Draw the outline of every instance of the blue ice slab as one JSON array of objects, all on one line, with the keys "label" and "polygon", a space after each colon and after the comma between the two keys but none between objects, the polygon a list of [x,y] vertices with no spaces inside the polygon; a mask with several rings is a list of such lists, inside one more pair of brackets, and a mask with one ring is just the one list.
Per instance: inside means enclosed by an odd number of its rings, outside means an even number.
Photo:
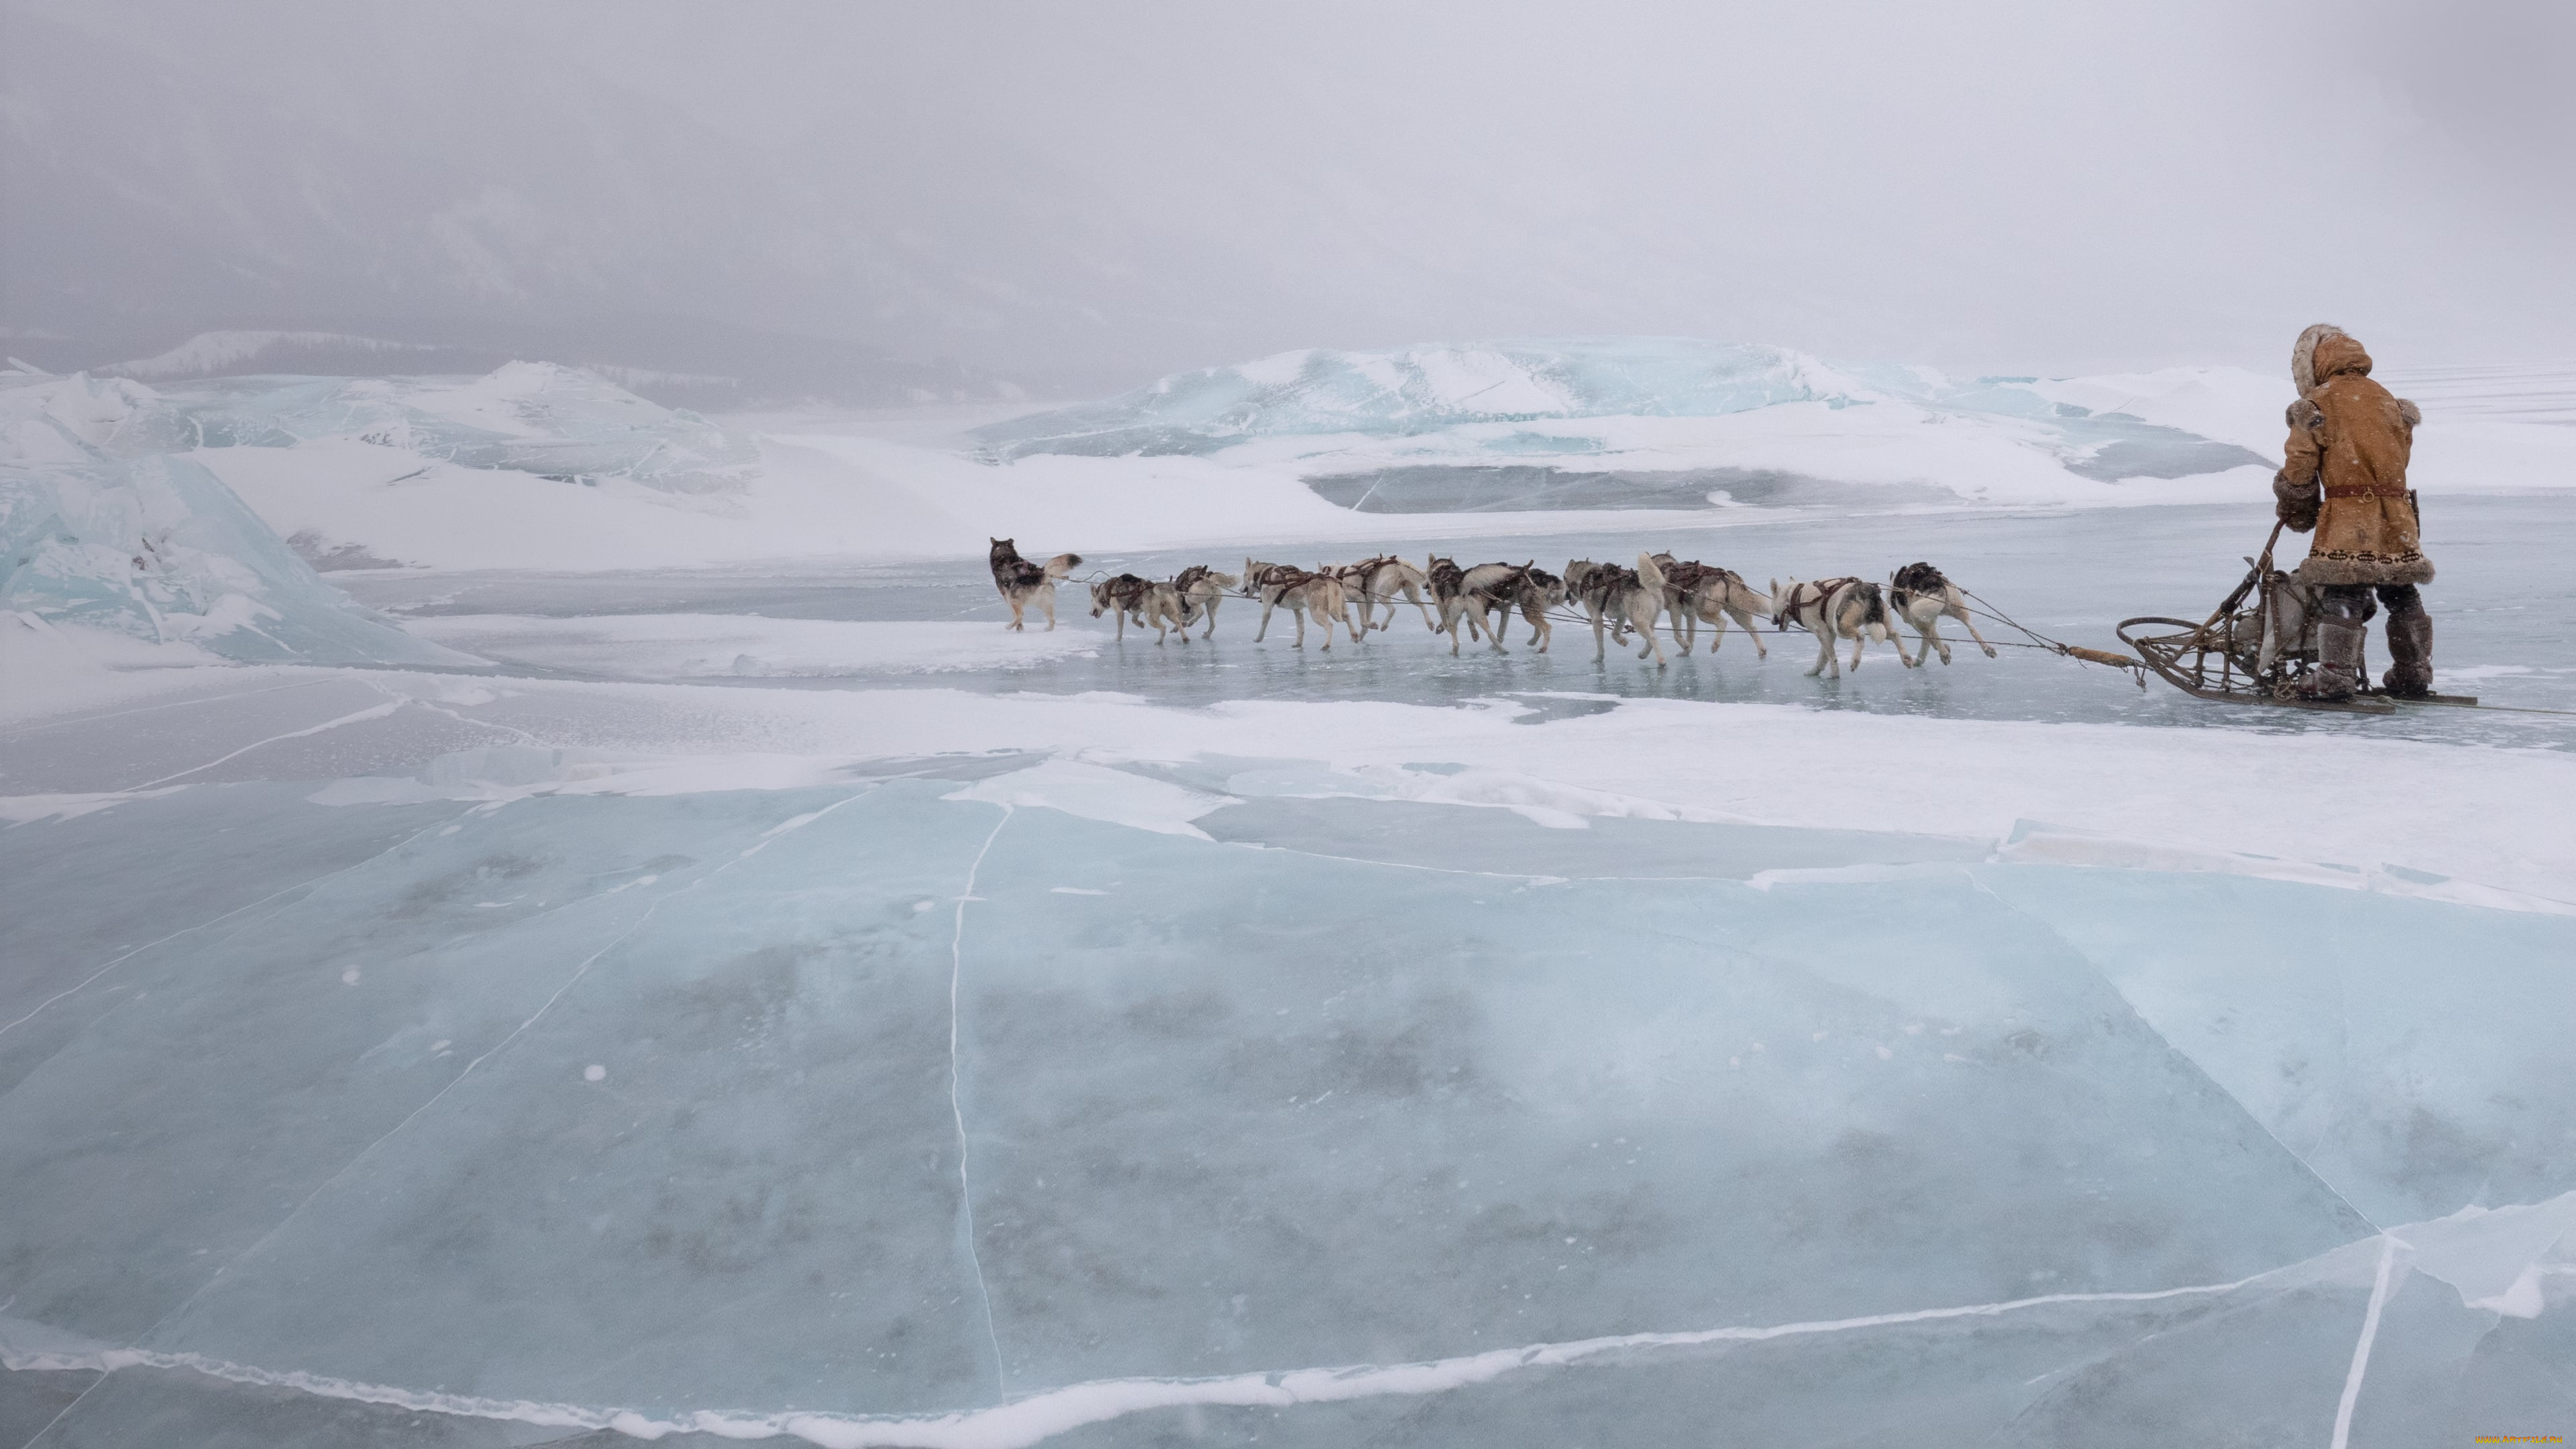
[{"label": "blue ice slab", "polygon": [[963,1236],[947,1024],[955,904],[992,812],[936,802],[937,788],[901,783],[832,791],[580,804],[634,817],[630,827],[556,817],[570,801],[532,801],[513,810],[599,842],[692,825],[721,837],[695,864],[633,893],[628,925],[576,979],[549,972],[562,994],[525,1030],[414,1119],[356,1158],[309,1205],[152,1336],[155,1344],[247,1363],[293,1363],[352,1380],[427,1385],[476,1396],[685,1409],[744,1405],[924,1409],[991,1400],[991,1338]]},{"label": "blue ice slab", "polygon": [[2360,1219],[2156,1036],[2055,936],[1958,877],[1764,892],[1727,882],[1587,881],[1545,886],[1162,838],[1029,810],[1001,832],[968,920],[962,1027],[980,1250],[1012,1385],[1138,1374],[1212,1374],[1292,1363],[1386,1362],[1655,1327],[1833,1317],[2063,1291],[2223,1280],[2308,1256],[2367,1231]]},{"label": "blue ice slab", "polygon": [[2568,1023],[2576,1020],[2576,917],[2501,912],[2436,902],[2238,877],[2031,866],[1984,872],[1995,892],[2056,931],[2119,989],[2126,1002],[2364,1213],[2381,1224],[2434,1218],[2466,1206],[2535,1201],[2576,1188],[2576,1072],[2567,1069]]},{"label": "blue ice slab", "polygon": [[[651,907],[650,876],[669,890],[794,811],[774,796],[727,812],[719,800],[682,796],[640,808],[618,800],[570,798],[479,813],[360,863],[235,931],[188,934],[136,955],[47,1012],[80,1011],[86,1020],[69,1040],[53,1040],[44,1013],[0,1037],[0,1064],[15,1081],[0,1097],[0,1264],[9,1265],[10,1314],[112,1341],[143,1336],[376,1141],[452,1084],[470,1061],[498,1045]],[[98,910],[120,884],[112,878],[54,908]],[[159,801],[121,807],[144,819]],[[327,1273],[310,1290],[336,1291]]]},{"label": "blue ice slab", "polygon": [[[1622,870],[1698,850],[1733,868],[1904,855],[1899,879],[1828,879],[1766,889],[1719,878],[1529,882],[1406,860],[1419,839],[1363,801],[1264,834],[1331,829],[1379,861],[1173,835],[945,797],[930,779],[856,780],[845,788],[626,798],[541,797],[348,825],[293,870],[350,860],[250,928],[190,933],[137,955],[49,1012],[82,1006],[0,1093],[0,1317],[266,1376],[284,1387],[155,1369],[111,1373],[46,1441],[491,1444],[543,1437],[532,1407],[730,1413],[730,1433],[791,1409],[870,1415],[977,1409],[1122,1376],[1263,1375],[1725,1326],[1795,1332],[1590,1350],[1561,1368],[1542,1365],[1345,1403],[1148,1410],[1061,1436],[1069,1445],[1167,1435],[1278,1443],[1561,1444],[1611,1430],[1648,1443],[1724,1426],[1748,1436],[2052,1444],[2321,1440],[2332,1420],[2374,1274],[2370,1186],[2313,1170],[2238,1062],[2176,1026],[2172,958],[2140,955],[2126,934],[2142,922],[2260,942],[2262,922],[2369,903],[2354,928],[2380,940],[2433,931],[2510,963],[2449,979],[2450,997],[2393,1072],[2427,1073],[2483,1022],[2500,1040],[2565,1020],[2536,982],[2565,922],[2306,887],[2137,872],[1973,864],[1905,842],[1714,825],[1619,842]],[[2402,1269],[2352,1443],[2416,1443],[2467,1423],[2468,1383],[2546,1405],[2568,1305],[2550,1276],[2534,1320],[2466,1307],[2467,1289]],[[232,832],[257,852],[320,810],[280,788],[190,792],[0,834],[20,859],[53,837],[82,846],[49,887],[79,907],[112,898],[120,843]],[[2356,1072],[2312,1083],[2318,1121],[2379,1109],[2382,1085]],[[2465,1090],[2521,1093],[2553,1112],[2555,1078],[2511,1054]],[[241,869],[170,906],[172,920],[269,886]],[[393,1392],[479,1397],[501,1420],[384,1406]],[[1503,813],[1414,807],[1452,833],[1530,826]],[[2246,972],[2249,1015],[2288,1001],[2294,972]],[[0,1407],[54,1395],[62,1380],[0,1382]],[[2281,1032],[2350,1029],[2280,1008]]]},{"label": "blue ice slab", "polygon": [[136,384],[13,374],[0,377],[0,607],[151,639],[190,641],[237,660],[414,663],[458,662],[462,656],[415,638],[326,583],[205,466],[166,451],[184,445],[185,425],[162,399]]}]

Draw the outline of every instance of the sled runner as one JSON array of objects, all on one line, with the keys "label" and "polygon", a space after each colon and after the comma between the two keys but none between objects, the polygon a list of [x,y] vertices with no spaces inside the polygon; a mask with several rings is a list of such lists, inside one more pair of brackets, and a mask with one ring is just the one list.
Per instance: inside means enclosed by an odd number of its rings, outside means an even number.
[{"label": "sled runner", "polygon": [[2316,632],[2303,585],[2272,565],[2273,550],[2283,526],[2276,523],[2259,556],[2246,559],[2250,570],[2208,618],[2198,623],[2158,615],[2128,619],[2118,625],[2117,633],[2149,670],[2184,692],[2203,699],[2372,715],[2394,714],[2398,703],[2475,707],[2474,695],[2395,696],[2370,687],[2340,701],[2305,699],[2284,688],[2304,680],[2317,666]]}]

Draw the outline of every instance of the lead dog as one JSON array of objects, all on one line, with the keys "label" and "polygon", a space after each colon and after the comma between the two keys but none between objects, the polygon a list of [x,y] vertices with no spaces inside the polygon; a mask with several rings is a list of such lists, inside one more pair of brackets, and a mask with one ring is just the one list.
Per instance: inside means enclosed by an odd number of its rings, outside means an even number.
[{"label": "lead dog", "polygon": [[1212,636],[1214,616],[1218,603],[1238,586],[1239,576],[1222,574],[1205,565],[1193,565],[1181,571],[1171,583],[1182,604],[1184,630],[1204,613],[1206,626],[1200,637],[1204,639]]},{"label": "lead dog", "polygon": [[1263,614],[1254,642],[1262,641],[1273,610],[1285,603],[1298,627],[1293,647],[1302,648],[1306,619],[1310,614],[1323,633],[1322,649],[1330,650],[1334,620],[1347,621],[1347,600],[1341,582],[1327,575],[1307,572],[1291,565],[1266,563],[1247,558],[1241,578],[1240,592],[1263,601]]},{"label": "lead dog", "polygon": [[1881,586],[1855,578],[1847,577],[1802,583],[1793,578],[1785,591],[1773,579],[1774,629],[1784,629],[1795,623],[1816,635],[1819,645],[1818,661],[1805,672],[1810,678],[1829,669],[1836,680],[1843,672],[1834,655],[1837,639],[1853,640],[1851,670],[1860,667],[1863,648],[1870,637],[1895,644],[1902,660],[1905,650],[1892,631]]},{"label": "lead dog", "polygon": [[1767,649],[1752,621],[1757,616],[1769,617],[1776,607],[1772,598],[1751,589],[1748,583],[1734,571],[1693,561],[1679,561],[1664,552],[1654,556],[1666,577],[1664,607],[1668,611],[1675,640],[1686,657],[1692,652],[1699,622],[1712,625],[1711,655],[1720,648],[1730,615],[1752,640],[1758,657],[1767,659]]},{"label": "lead dog", "polygon": [[1127,572],[1091,585],[1092,618],[1114,609],[1118,612],[1117,639],[1123,642],[1124,629],[1132,615],[1140,629],[1149,625],[1156,629],[1158,646],[1166,641],[1166,620],[1186,644],[1188,640],[1187,619],[1181,597],[1171,581],[1150,581]]},{"label": "lead dog", "polygon": [[1609,564],[1578,560],[1569,563],[1564,579],[1569,598],[1579,601],[1586,610],[1596,637],[1596,663],[1605,658],[1604,620],[1616,621],[1623,645],[1626,632],[1632,627],[1644,637],[1638,658],[1654,657],[1660,669],[1668,665],[1653,626],[1662,609],[1668,580],[1653,556],[1641,553],[1634,571]]},{"label": "lead dog", "polygon": [[1082,563],[1081,555],[1070,553],[1056,555],[1041,566],[1019,555],[1013,539],[990,539],[990,567],[998,591],[1012,610],[1012,621],[1007,628],[1024,631],[1024,612],[1029,603],[1036,603],[1046,615],[1050,632],[1055,626],[1054,585]]},{"label": "lead dog", "polygon": [[[1325,570],[1343,582],[1346,593],[1357,598],[1361,629],[1385,630],[1395,615],[1399,596],[1417,605],[1429,630],[1438,631],[1421,590],[1428,580],[1424,572],[1399,557],[1387,555]],[[1386,606],[1386,621],[1374,620],[1375,606],[1382,601]]]},{"label": "lead dog", "polygon": [[[1899,568],[1891,577],[1887,598],[1890,610],[1900,622],[1911,625],[1920,636],[1924,647],[1914,658],[1905,660],[1908,667],[1920,667],[1936,649],[1946,667],[1951,661],[1950,645],[1937,634],[1937,623],[1944,615],[1957,619],[1989,658],[1996,657],[1996,649],[1977,632],[1960,591],[1935,567],[1924,561]],[[1900,658],[1904,657],[1903,642],[1898,640]]]}]

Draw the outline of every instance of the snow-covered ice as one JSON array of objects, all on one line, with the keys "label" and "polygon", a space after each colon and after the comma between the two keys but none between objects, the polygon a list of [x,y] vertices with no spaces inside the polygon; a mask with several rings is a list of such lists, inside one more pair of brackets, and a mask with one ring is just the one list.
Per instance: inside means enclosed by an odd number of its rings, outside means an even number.
[{"label": "snow-covered ice", "polygon": [[[2418,712],[2383,720],[2226,710],[2029,652],[1812,681],[1797,648],[1593,663],[1587,629],[1454,660],[1415,624],[1302,654],[1229,602],[1210,642],[1118,641],[1066,585],[1055,632],[1006,633],[979,555],[987,534],[1156,574],[1266,530],[1280,557],[1343,557],[1380,540],[1549,562],[1653,539],[1762,578],[1935,560],[2036,628],[2099,644],[2116,618],[2214,603],[2267,522],[2260,478],[2168,479],[2231,501],[2115,509],[1873,505],[1383,514],[1335,506],[1311,479],[1428,439],[1450,465],[1536,423],[1444,420],[1431,432],[1274,434],[1195,455],[971,457],[971,446],[777,426],[721,488],[573,482],[326,431],[284,448],[78,435],[66,469],[200,468],[189,517],[249,517],[233,538],[277,614],[367,620],[390,648],[259,653],[144,620],[94,569],[15,585],[0,645],[0,1442],[522,1445],[575,1437],[928,1446],[1677,1442],[2417,1445],[2562,1426],[2576,1415],[2576,889],[2574,733],[2560,714]],[[2510,706],[2576,706],[2559,492],[2461,487],[2426,503],[2444,674]],[[2226,377],[2195,373],[1988,386],[2233,447],[2266,446]],[[1396,390],[1537,412],[1555,374],[1428,357]],[[1726,418],[1887,417],[1919,374],[1850,371],[1884,400],[1763,402]],[[146,427],[182,413],[135,383],[22,383]],[[1619,418],[1551,416],[1546,432],[1703,425],[1642,382]],[[303,528],[411,566],[311,572],[280,541]],[[1804,459],[1898,446],[1871,422],[1818,432]],[[2045,419],[2012,445],[2085,487]],[[770,545],[838,515],[837,557]],[[1263,388],[1318,374],[1312,358],[1238,371]],[[2022,423],[1914,422],[1992,441]]]}]

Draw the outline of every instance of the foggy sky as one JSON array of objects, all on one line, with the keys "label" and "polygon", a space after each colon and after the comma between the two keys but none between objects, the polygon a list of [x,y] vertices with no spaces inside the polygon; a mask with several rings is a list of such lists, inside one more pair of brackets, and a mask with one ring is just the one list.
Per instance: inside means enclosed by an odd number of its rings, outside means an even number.
[{"label": "foggy sky", "polygon": [[2545,3],[2238,5],[1090,5],[128,3],[50,0],[0,10],[0,322],[149,351],[210,325],[459,334],[633,315],[858,340],[894,353],[1108,382],[1294,347],[1581,333],[1689,334],[1981,371],[2069,372],[2203,360],[2276,369],[2299,326],[2337,320],[2396,364],[2575,354],[2576,7]]}]

